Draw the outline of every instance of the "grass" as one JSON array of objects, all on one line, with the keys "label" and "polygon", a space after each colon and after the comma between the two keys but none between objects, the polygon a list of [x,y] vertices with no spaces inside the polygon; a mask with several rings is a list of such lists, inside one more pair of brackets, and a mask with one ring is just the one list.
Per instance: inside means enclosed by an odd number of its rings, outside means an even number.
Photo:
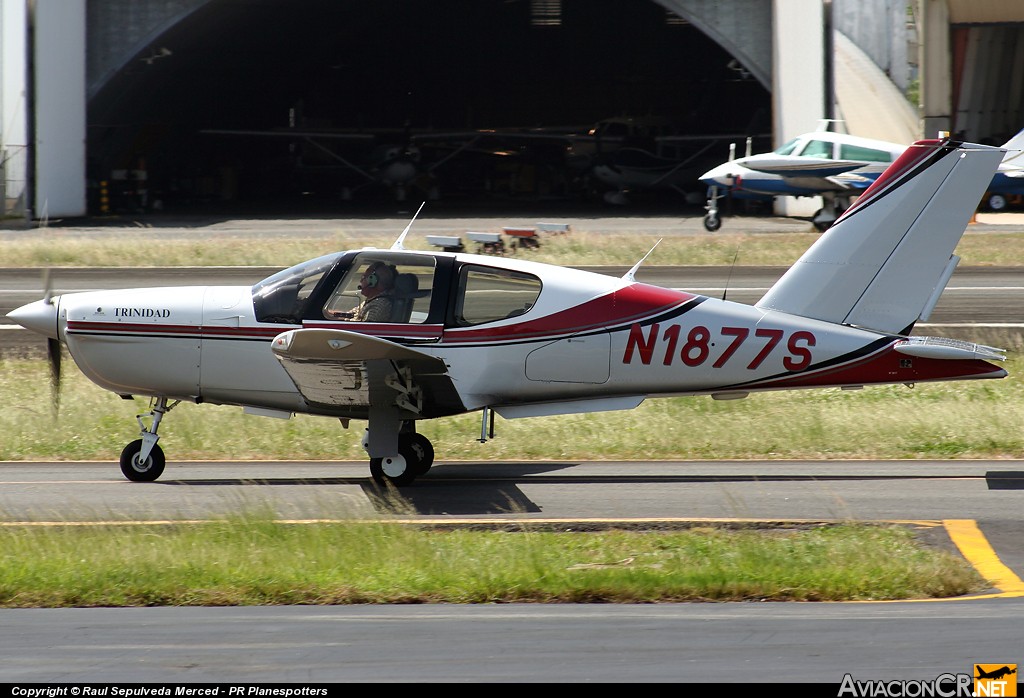
[{"label": "grass", "polygon": [[[801,529],[582,532],[571,535],[522,527],[518,532],[429,530],[387,521],[291,525],[264,516],[244,514],[199,525],[0,526],[0,607],[406,603],[592,602],[639,603],[678,601],[822,601],[951,597],[978,592],[989,586],[961,557],[921,542],[906,528],[849,524]],[[498,422],[498,438],[481,446],[476,415],[421,422],[421,430],[444,448],[438,459],[868,458],[1011,458],[1024,454],[1024,440],[1019,431],[1024,403],[1014,358],[1005,380],[869,388],[854,392],[831,390],[767,393],[741,401],[716,402],[708,398],[655,399],[633,411]],[[122,445],[136,436],[133,415],[146,409],[144,400],[128,403],[91,384],[78,371],[68,371],[56,426],[43,393],[49,377],[44,360],[1,361],[0,460],[116,460]],[[162,423],[162,442],[172,459],[206,458],[364,459],[357,432],[341,432],[336,420],[302,416],[286,421],[246,416],[237,408],[182,404]]]},{"label": "grass", "polygon": [[980,592],[989,587],[962,559],[944,550],[920,545],[911,531],[900,527],[845,524],[769,531],[711,529],[669,532],[605,531],[570,535],[526,528],[515,531],[438,531],[386,522],[346,522],[312,525],[285,524],[256,514],[191,525],[68,527],[7,526],[0,529],[0,607],[187,606],[403,603],[642,603],[696,601],[823,601],[940,598]]},{"label": "grass", "polygon": [[[201,239],[159,239],[159,229],[147,229],[141,233],[153,243],[140,245],[137,237],[92,238],[48,228],[33,237],[5,240],[3,266],[12,267],[229,266],[257,266],[284,267],[330,252],[367,246],[390,247],[398,233],[383,235],[352,234],[341,230],[332,235],[312,237],[288,236],[256,238],[218,234]],[[820,235],[810,230],[806,233],[723,233],[673,236],[662,242],[644,264],[651,265],[749,265],[790,266]],[[520,257],[538,261],[576,266],[593,265],[632,265],[652,249],[660,235],[600,233],[582,230],[566,235],[547,236],[539,249],[519,252]],[[1024,232],[965,234],[957,250],[962,266],[1024,266]],[[422,236],[411,235],[406,242],[407,249],[433,250]],[[462,235],[463,230],[452,230],[449,234]]]},{"label": "grass", "polygon": [[[715,401],[707,397],[653,398],[635,410],[496,421],[496,439],[479,444],[479,413],[419,422],[418,429],[438,446],[438,460],[604,459],[621,460],[680,459],[801,459],[1024,458],[1024,436],[1018,427],[1024,420],[1024,358],[1013,356],[1005,363],[1010,375],[1005,379],[870,387],[855,392],[832,389],[755,393],[745,400]],[[148,399],[126,401],[95,386],[66,359],[57,422],[52,422],[48,369],[44,360],[0,360],[0,391],[6,405],[0,412],[0,460],[117,460],[124,445],[139,435],[134,415],[148,411]],[[334,419],[304,415],[285,420],[246,415],[237,407],[181,403],[161,423],[161,442],[170,460],[215,459],[364,460],[360,442],[364,423],[356,421],[348,432]]]}]

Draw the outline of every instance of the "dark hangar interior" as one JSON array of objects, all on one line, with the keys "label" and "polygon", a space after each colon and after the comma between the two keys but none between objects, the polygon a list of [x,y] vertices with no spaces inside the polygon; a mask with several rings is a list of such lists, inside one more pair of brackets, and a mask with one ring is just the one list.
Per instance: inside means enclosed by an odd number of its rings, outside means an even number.
[{"label": "dark hangar interior", "polygon": [[[294,204],[344,207],[395,201],[395,191],[375,180],[374,147],[392,143],[407,152],[414,141],[421,174],[406,193],[410,200],[434,196],[440,202],[564,200],[600,204],[600,186],[579,165],[568,163],[563,141],[492,139],[471,143],[465,134],[480,130],[582,134],[602,119],[625,116],[677,135],[768,134],[771,130],[771,94],[705,34],[657,3],[632,0],[563,0],[547,12],[544,3],[515,0],[466,0],[342,2],[335,0],[216,0],[161,35],[88,101],[89,186],[110,186],[114,206],[286,206]],[[146,201],[133,201],[132,182],[111,181],[112,173],[145,172]],[[726,159],[728,142],[712,144],[703,157],[709,166]],[[289,129],[326,134],[312,142],[269,133]],[[682,204],[684,198],[675,190],[653,198]]]}]

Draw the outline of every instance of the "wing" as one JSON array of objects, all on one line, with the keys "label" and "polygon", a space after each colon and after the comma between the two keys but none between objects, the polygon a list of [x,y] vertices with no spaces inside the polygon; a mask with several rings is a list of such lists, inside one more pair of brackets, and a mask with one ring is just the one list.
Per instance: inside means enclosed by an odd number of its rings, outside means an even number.
[{"label": "wing", "polygon": [[749,169],[753,170],[786,177],[817,177],[824,178],[861,168],[868,164],[864,162],[799,156],[775,156],[769,158],[761,157],[740,159],[738,162]]},{"label": "wing", "polygon": [[465,412],[465,408],[451,379],[444,361],[432,355],[383,339],[351,331],[327,329],[299,329],[280,334],[272,341],[272,350],[309,406],[328,413],[357,417],[365,415],[371,403],[376,406],[393,404],[405,412],[408,419],[429,418]]}]

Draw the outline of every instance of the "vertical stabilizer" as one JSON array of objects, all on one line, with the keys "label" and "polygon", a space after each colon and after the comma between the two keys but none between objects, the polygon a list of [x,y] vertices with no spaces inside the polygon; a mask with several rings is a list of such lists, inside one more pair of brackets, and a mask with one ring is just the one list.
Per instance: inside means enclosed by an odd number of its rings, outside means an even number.
[{"label": "vertical stabilizer", "polygon": [[804,254],[760,300],[756,307],[837,323],[853,325],[893,333],[907,331],[937,298],[946,280],[951,257],[1004,154],[1003,149],[975,144],[925,139],[910,146]]}]

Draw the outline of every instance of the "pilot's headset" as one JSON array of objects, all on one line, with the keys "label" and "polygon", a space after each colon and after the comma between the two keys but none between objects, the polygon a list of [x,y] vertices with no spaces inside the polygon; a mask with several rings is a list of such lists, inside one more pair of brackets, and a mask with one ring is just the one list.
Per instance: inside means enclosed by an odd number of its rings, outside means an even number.
[{"label": "pilot's headset", "polygon": [[[376,288],[383,283],[387,285],[391,285],[386,282],[394,280],[394,274],[392,270],[387,264],[380,262],[375,262],[368,270],[369,272],[366,278],[366,286],[369,288]],[[386,272],[383,279],[380,271]]]}]

